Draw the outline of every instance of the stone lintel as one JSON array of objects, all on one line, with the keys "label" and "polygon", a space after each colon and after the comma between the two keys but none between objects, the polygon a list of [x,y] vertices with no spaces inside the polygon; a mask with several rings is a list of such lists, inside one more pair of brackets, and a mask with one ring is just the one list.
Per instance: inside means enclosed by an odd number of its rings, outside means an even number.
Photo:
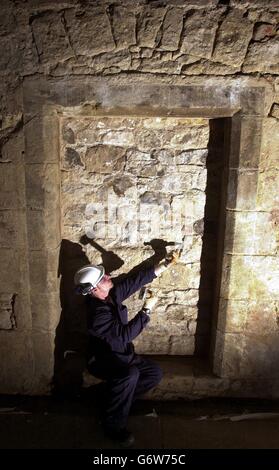
[{"label": "stone lintel", "polygon": [[[31,79],[24,81],[24,103],[26,110],[30,113],[42,113],[42,107],[49,103],[64,107],[82,106],[86,103],[97,108],[126,109],[129,102],[129,108],[133,110],[143,107],[152,108],[156,110],[165,109],[172,110],[177,108],[192,109],[198,109],[202,113],[203,109],[207,110],[223,109],[236,111],[241,109],[243,114],[250,115],[262,115],[264,106],[264,87],[252,87],[236,84],[219,86],[213,85],[194,85],[182,86],[155,84],[149,85],[142,83],[135,85],[130,84],[118,86],[105,83],[103,79],[85,77],[84,80],[74,78],[70,80],[64,78],[58,81],[48,80],[38,82]],[[201,113],[200,117],[205,116]]]}]

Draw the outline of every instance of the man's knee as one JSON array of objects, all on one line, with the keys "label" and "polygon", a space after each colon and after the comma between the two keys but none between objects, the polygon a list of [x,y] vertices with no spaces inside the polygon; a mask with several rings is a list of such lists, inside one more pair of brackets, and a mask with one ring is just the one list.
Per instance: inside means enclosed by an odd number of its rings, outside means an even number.
[{"label": "man's knee", "polygon": [[130,382],[134,382],[136,383],[138,381],[140,373],[138,368],[135,366],[130,366],[128,370],[127,377],[127,378],[129,381]]},{"label": "man's knee", "polygon": [[152,383],[152,386],[156,386],[161,380],[163,376],[163,372],[160,366],[153,362],[149,364],[149,366],[147,374],[148,377],[150,382]]},{"label": "man's knee", "polygon": [[163,372],[161,368],[161,367],[156,364],[155,365],[155,366],[153,370],[154,379],[155,383],[159,383],[161,380],[163,376]]}]

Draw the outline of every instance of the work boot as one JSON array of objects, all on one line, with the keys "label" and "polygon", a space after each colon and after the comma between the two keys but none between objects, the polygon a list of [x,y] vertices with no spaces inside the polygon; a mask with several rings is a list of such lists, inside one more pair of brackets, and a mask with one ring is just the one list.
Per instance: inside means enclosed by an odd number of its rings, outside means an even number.
[{"label": "work boot", "polygon": [[131,447],[134,443],[135,439],[132,433],[126,428],[122,428],[118,429],[114,428],[106,427],[104,431],[105,432],[105,436],[121,446],[123,448],[127,448]]}]

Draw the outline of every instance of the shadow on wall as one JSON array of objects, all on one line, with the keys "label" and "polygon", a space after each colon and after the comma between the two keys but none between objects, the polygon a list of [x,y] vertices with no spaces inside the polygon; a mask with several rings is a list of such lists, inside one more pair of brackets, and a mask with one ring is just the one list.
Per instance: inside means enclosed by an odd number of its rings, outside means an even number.
[{"label": "shadow on wall", "polygon": [[86,310],[85,297],[76,294],[74,288],[74,273],[81,267],[90,263],[87,257],[79,244],[63,239],[61,245],[59,259],[58,276],[61,276],[60,289],[61,317],[56,330],[55,342],[54,363],[53,392],[57,393],[70,393],[75,394],[79,389],[82,383],[82,375],[85,365],[85,354],[87,341],[86,328]]},{"label": "shadow on wall", "polygon": [[80,243],[84,246],[88,244],[89,244],[101,253],[102,261],[102,265],[104,266],[106,273],[110,273],[114,271],[119,269],[124,263],[124,261],[117,255],[114,252],[105,250],[104,248],[93,240],[92,240],[85,235],[80,238]]},{"label": "shadow on wall", "polygon": [[[76,395],[80,392],[83,381],[83,373],[86,367],[87,343],[88,345],[86,297],[75,294],[74,277],[75,272],[84,265],[91,264],[83,250],[81,245],[91,244],[95,249],[101,253],[102,259],[102,263],[105,268],[106,272],[111,273],[123,266],[124,261],[111,251],[108,251],[92,240],[85,236],[80,239],[80,244],[63,239],[61,244],[59,260],[58,276],[61,276],[60,289],[61,314],[59,323],[56,330],[54,360],[53,394],[59,394]],[[159,261],[165,256],[168,243],[163,240],[152,240],[145,243],[151,245],[154,250],[154,254],[149,258],[133,268],[129,273],[121,274],[115,278],[116,281],[136,272],[145,267],[153,265]]]},{"label": "shadow on wall", "polygon": [[206,163],[207,173],[206,198],[203,233],[203,241],[201,257],[201,261],[198,312],[196,333],[195,340],[195,356],[207,356],[209,353],[211,337],[211,331],[213,319],[216,314],[214,310],[217,304],[215,297],[219,295],[218,288],[218,261],[223,254],[223,239],[224,235],[220,229],[220,224],[222,224],[222,209],[221,205],[222,197],[222,184],[224,168],[226,164],[227,153],[225,142],[225,133],[226,119],[210,119],[210,136],[208,146],[208,154]]},{"label": "shadow on wall", "polygon": [[[136,266],[128,273],[124,273],[114,278],[116,281],[124,278],[143,269],[151,266],[156,264],[164,258],[167,254],[166,247],[176,244],[172,242],[167,242],[161,239],[153,239],[148,242],[144,242],[144,246],[151,246],[154,251],[154,254]],[[80,242],[83,245],[89,244],[101,253],[102,259],[102,265],[104,266],[107,273],[111,273],[117,270],[124,265],[124,261],[117,255],[112,251],[108,251],[103,248],[97,243],[85,235],[81,237]]]}]

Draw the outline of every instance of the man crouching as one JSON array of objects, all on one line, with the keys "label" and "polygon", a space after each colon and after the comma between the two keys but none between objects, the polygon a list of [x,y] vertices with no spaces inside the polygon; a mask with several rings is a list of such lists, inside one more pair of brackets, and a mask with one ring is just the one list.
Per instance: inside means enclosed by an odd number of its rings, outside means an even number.
[{"label": "man crouching", "polygon": [[131,405],[137,398],[158,384],[162,377],[162,370],[157,364],[136,354],[132,342],[143,330],[150,320],[151,311],[157,300],[156,296],[146,300],[141,310],[129,322],[127,308],[121,303],[132,295],[143,286],[151,282],[163,272],[168,266],[176,261],[178,256],[176,252],[172,254],[157,265],[142,270],[121,280],[112,280],[102,265],[91,265],[85,266],[76,272],[74,279],[78,292],[88,296],[88,317],[87,321],[89,336],[89,346],[88,369],[91,374],[106,381],[106,399],[103,423],[106,436],[116,441],[123,447],[130,447],[134,442],[134,436],[127,430],[126,426]]}]

